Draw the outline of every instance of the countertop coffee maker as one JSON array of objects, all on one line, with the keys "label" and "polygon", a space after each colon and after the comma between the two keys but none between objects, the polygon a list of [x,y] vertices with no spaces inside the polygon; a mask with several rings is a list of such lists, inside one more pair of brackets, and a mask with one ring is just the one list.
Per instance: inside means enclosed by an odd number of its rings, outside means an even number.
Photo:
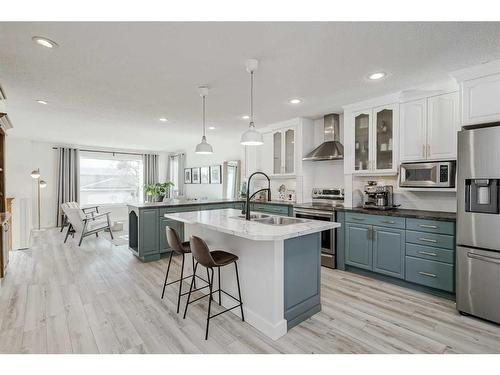
[{"label": "countertop coffee maker", "polygon": [[368,181],[368,183],[364,188],[364,199],[363,208],[375,209],[382,210],[387,210],[392,209],[398,207],[393,204],[393,185],[379,185],[374,181]]}]

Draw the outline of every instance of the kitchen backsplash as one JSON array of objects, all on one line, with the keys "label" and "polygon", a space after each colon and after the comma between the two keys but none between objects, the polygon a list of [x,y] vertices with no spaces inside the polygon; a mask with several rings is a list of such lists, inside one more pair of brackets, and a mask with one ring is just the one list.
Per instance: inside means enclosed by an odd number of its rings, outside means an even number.
[{"label": "kitchen backsplash", "polygon": [[371,177],[353,177],[352,196],[353,202],[353,206],[359,206],[362,204],[364,184],[365,186],[368,181],[376,181],[383,184],[389,185],[393,185],[394,189],[394,204],[401,204],[400,208],[439,211],[456,212],[456,192],[414,191],[402,190],[398,189],[398,183],[397,176],[391,177],[379,177],[373,176]]}]

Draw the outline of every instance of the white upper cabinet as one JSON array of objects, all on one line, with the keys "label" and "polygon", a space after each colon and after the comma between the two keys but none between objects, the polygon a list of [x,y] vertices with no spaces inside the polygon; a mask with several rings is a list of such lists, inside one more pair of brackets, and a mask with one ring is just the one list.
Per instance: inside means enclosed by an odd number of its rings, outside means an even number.
[{"label": "white upper cabinet", "polygon": [[297,118],[276,124],[270,125],[261,130],[263,134],[264,145],[257,148],[261,154],[259,160],[258,169],[273,177],[291,177],[302,174],[302,153],[310,151],[313,143],[313,125],[311,120],[301,118]]},{"label": "white upper cabinet", "polygon": [[500,121],[500,60],[487,63],[451,73],[456,78],[460,85],[461,117],[461,125],[467,125],[480,124]]},{"label": "white upper cabinet", "polygon": [[427,100],[427,158],[433,160],[456,159],[457,155],[457,132],[459,129],[459,96],[456,92],[432,97]]},{"label": "white upper cabinet", "polygon": [[422,99],[401,104],[400,111],[401,115],[400,124],[400,159],[402,162],[407,161],[416,161],[425,160],[426,156],[426,128],[427,106],[426,99]]},{"label": "white upper cabinet", "polygon": [[345,151],[350,152],[349,161],[349,169],[353,174],[374,175],[394,174],[397,173],[395,148],[397,144],[394,140],[398,130],[399,116],[397,104],[390,104],[351,112],[346,110],[346,124],[352,128],[352,132],[351,137],[346,136],[346,140]]},{"label": "white upper cabinet", "polygon": [[400,162],[406,162],[432,160],[443,160],[456,159],[457,152],[456,147],[457,139],[459,106],[458,93],[454,92],[412,101],[401,104],[400,139]]}]

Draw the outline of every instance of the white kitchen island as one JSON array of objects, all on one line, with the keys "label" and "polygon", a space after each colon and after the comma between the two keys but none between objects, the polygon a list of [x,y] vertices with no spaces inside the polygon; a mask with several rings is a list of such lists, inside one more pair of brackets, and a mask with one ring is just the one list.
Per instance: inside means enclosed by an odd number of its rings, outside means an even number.
[{"label": "white kitchen island", "polygon": [[[271,225],[238,218],[242,211],[234,209],[223,209],[165,214],[166,218],[184,223],[184,236],[187,241],[192,234],[204,239],[211,250],[221,249],[236,254],[239,258],[238,265],[239,269],[245,321],[273,339],[277,339],[286,334],[287,330],[321,310],[320,289],[320,277],[321,247],[320,232],[326,230],[339,227],[339,223],[303,219],[303,222],[285,225]],[[221,267],[221,288],[236,296],[237,294],[234,266]],[[234,301],[223,295],[222,304],[228,308],[234,306]],[[231,311],[239,316],[239,309]],[[218,285],[216,277],[213,285]]]}]

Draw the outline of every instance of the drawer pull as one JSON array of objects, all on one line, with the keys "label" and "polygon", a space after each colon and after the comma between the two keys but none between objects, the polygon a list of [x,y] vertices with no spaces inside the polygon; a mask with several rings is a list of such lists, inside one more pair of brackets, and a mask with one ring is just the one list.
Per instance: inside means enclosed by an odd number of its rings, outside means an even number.
[{"label": "drawer pull", "polygon": [[435,253],[424,251],[418,251],[419,255],[420,254],[436,257],[438,255]]},{"label": "drawer pull", "polygon": [[395,221],[391,221],[387,220],[388,221],[381,221],[382,223],[389,224],[395,224]]},{"label": "drawer pull", "polygon": [[421,241],[433,243],[437,243],[438,241],[433,239],[423,238],[417,238]]},{"label": "drawer pull", "polygon": [[352,217],[351,219],[354,220],[363,221],[366,219],[362,218]]},{"label": "drawer pull", "polygon": [[500,264],[500,259],[495,257],[479,255],[472,253],[468,252],[467,255],[467,257],[474,259],[480,260],[491,263]]},{"label": "drawer pull", "polygon": [[436,278],[437,276],[434,274],[421,271],[418,272],[418,273],[425,276]]},{"label": "drawer pull", "polygon": [[417,225],[422,228],[438,229],[438,226],[434,225],[421,224]]}]

